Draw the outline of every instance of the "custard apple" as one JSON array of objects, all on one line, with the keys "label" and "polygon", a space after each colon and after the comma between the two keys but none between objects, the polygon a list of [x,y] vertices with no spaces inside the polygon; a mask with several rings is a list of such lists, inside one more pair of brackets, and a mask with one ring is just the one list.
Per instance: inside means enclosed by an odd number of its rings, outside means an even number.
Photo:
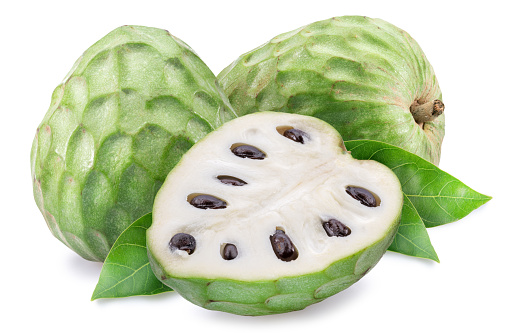
[{"label": "custard apple", "polygon": [[326,121],[339,131],[344,140],[371,139],[386,142],[405,149],[437,165],[440,159],[442,141],[444,136],[444,107],[438,82],[433,69],[417,42],[406,32],[382,20],[358,16],[343,16],[317,22],[280,35],[261,46],[241,56],[217,76],[234,109],[240,115],[261,111],[281,111],[313,116]]},{"label": "custard apple", "polygon": [[124,26],[114,30],[92,46],[80,57],[64,80],[54,91],[50,107],[37,130],[31,153],[31,167],[35,200],[53,234],[65,244],[86,259],[100,261],[104,260],[117,237],[134,220],[151,211],[155,195],[169,172],[194,143],[235,115],[217,85],[215,76],[193,51],[183,42],[164,30],[138,26]]},{"label": "custard apple", "polygon": [[356,160],[346,151],[340,134],[327,123],[313,117],[279,112],[258,112],[229,121],[194,145],[169,174],[155,199],[152,225],[147,231],[147,248],[152,269],[158,278],[191,302],[205,308],[244,315],[260,315],[282,313],[305,308],[345,289],[363,277],[381,258],[391,243],[397,230],[403,202],[400,182],[392,171],[376,161]]}]

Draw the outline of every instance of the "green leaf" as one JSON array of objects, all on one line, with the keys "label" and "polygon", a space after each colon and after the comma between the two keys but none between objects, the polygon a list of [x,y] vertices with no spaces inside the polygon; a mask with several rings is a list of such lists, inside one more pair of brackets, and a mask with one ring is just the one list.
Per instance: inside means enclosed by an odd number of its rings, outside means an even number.
[{"label": "green leaf", "polygon": [[466,216],[472,211],[489,201],[491,197],[478,193],[457,179],[431,163],[415,155],[400,148],[382,142],[369,140],[355,140],[345,142],[345,146],[352,154],[354,158],[367,160],[371,159],[382,163],[389,167],[397,176],[401,182],[403,191],[412,203],[427,227],[432,227],[456,221]]},{"label": "green leaf", "polygon": [[388,250],[416,257],[430,259],[439,262],[438,257],[432,245],[426,228],[416,209],[408,198],[404,195],[404,201],[400,225],[397,233],[392,243],[389,247]]},{"label": "green leaf", "polygon": [[401,182],[404,195],[404,203],[399,230],[388,250],[411,256],[430,259],[439,262],[437,255],[431,243],[426,228],[445,224],[461,219],[483,204],[489,201],[491,197],[478,193],[467,186],[460,181],[429,162],[415,155],[400,148],[382,142],[371,140],[354,140],[345,142],[346,149],[352,152],[352,157],[363,160],[375,160],[389,167],[397,176]]},{"label": "green leaf", "polygon": [[150,213],[137,220],[126,229],[122,233],[116,241],[109,253],[102,268],[99,280],[92,296],[91,300],[95,300],[101,298],[112,298],[142,295],[152,295],[173,290],[157,280],[151,268],[147,254],[146,241],[146,231],[152,223],[152,217]]}]

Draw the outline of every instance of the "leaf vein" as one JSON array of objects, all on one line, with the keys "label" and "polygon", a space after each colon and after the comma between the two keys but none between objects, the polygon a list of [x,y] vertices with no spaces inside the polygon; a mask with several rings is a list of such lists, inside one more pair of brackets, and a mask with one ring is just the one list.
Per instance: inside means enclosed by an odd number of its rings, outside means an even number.
[{"label": "leaf vein", "polygon": [[[148,262],[144,264],[139,268],[133,271],[133,273],[126,277],[118,281],[110,287],[109,287],[98,293],[97,297],[98,296],[102,295],[103,293],[110,290],[114,288],[123,282],[124,282],[129,279],[134,277],[136,273],[137,273],[148,265],[149,265],[149,262]],[[125,265],[114,264],[113,265],[123,266]]]}]

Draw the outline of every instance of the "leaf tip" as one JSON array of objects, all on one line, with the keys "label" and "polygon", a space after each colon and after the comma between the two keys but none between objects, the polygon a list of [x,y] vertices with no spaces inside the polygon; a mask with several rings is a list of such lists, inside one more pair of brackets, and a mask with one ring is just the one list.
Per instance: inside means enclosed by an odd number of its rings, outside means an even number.
[{"label": "leaf tip", "polygon": [[90,301],[95,301],[95,300],[103,298],[102,293],[99,293],[98,288],[97,286],[92,294],[91,299],[90,297]]}]

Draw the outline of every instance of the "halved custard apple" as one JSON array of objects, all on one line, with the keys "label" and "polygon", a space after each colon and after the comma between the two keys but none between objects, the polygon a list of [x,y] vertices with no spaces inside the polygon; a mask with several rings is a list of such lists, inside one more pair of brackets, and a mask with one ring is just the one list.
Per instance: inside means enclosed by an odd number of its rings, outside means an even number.
[{"label": "halved custard apple", "polygon": [[385,166],[375,161],[356,160],[346,151],[339,133],[327,123],[313,117],[277,112],[258,112],[228,122],[193,146],[170,173],[155,199],[152,225],[147,232],[149,259],[157,277],[188,300],[204,308],[244,315],[263,315],[299,310],[339,292],[356,282],[376,264],[388,248],[397,230],[403,202],[401,187],[396,175]]}]

